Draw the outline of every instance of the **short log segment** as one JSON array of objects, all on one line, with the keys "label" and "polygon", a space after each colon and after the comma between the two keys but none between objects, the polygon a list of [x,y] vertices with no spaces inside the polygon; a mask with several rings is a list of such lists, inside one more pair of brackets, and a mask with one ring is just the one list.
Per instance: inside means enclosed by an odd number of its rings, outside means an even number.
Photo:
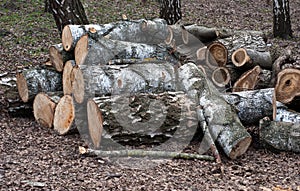
[{"label": "short log segment", "polygon": [[92,31],[96,31],[97,36],[104,36],[109,39],[116,40],[141,43],[154,44],[164,43],[166,40],[170,42],[171,34],[165,21],[161,19],[148,20],[140,19],[142,20],[130,21],[123,21],[101,25],[69,25],[64,28],[62,35],[62,43],[65,50],[70,51],[74,49],[79,39],[84,35]]},{"label": "short log segment", "polygon": [[57,104],[61,96],[61,93],[56,93],[52,95],[51,94],[53,93],[44,94],[46,93],[40,93],[36,95],[33,104],[33,111],[35,120],[40,124],[45,127],[49,128],[53,127],[53,121],[56,104]]},{"label": "short log segment", "polygon": [[102,64],[107,64],[110,60],[115,59],[148,59],[150,58],[158,60],[173,60],[176,64],[178,61],[169,54],[167,48],[163,46],[157,45],[152,45],[148,44],[131,42],[115,40],[112,40],[105,38],[94,39],[90,36],[84,35],[86,36],[81,37],[76,46],[75,51],[75,60],[78,65],[82,64],[91,65]]},{"label": "short log segment", "polygon": [[67,133],[73,129],[75,129],[74,121],[75,115],[75,108],[72,96],[68,95],[64,95],[59,101],[56,107],[54,115],[53,123],[54,129],[58,134],[62,135]]},{"label": "short log segment", "polygon": [[22,71],[21,73],[17,73],[17,85],[19,94],[23,102],[28,102],[33,100],[36,95],[40,92],[51,92],[62,91],[62,79],[61,74],[56,71],[52,70],[53,69],[40,68],[36,67],[38,68],[31,68],[27,70]]},{"label": "short log segment", "polygon": [[265,118],[260,121],[259,132],[259,138],[262,143],[267,147],[268,147],[272,149],[283,151],[290,151],[300,153],[300,123],[294,124],[295,123],[277,122],[271,121],[267,118]]},{"label": "short log segment", "polygon": [[63,48],[62,43],[50,46],[49,50],[49,54],[50,60],[52,64],[52,65],[58,72],[62,72],[64,67],[64,63],[68,61],[69,60],[73,60],[74,58],[74,54],[70,52],[65,51]]},{"label": "short log segment", "polygon": [[268,69],[272,69],[272,66],[273,64],[270,52],[267,51],[261,52],[255,50],[242,48],[240,48],[233,52],[233,53],[231,57],[232,62],[235,66],[239,67],[248,68],[248,69],[258,65],[263,68]]},{"label": "short log segment", "polygon": [[81,65],[80,67],[73,69],[74,80],[73,85],[73,93],[75,98],[77,102],[81,103],[84,97],[84,94],[95,96],[111,95],[122,94],[120,93],[127,94],[141,92],[152,92],[154,93],[168,91],[172,91],[176,90],[175,75],[175,70],[173,64],[165,62],[146,62],[142,64],[124,65],[120,65],[90,66]]},{"label": "short log segment", "polygon": [[179,68],[179,79],[184,90],[191,98],[191,99],[198,100],[200,106],[203,110],[203,114],[213,139],[217,141],[221,146],[228,157],[234,159],[246,152],[251,142],[251,137],[242,124],[239,119],[238,116],[232,106],[225,101],[220,95],[214,86],[207,80],[205,78],[204,74],[198,69],[196,65],[188,63],[184,65]]}]

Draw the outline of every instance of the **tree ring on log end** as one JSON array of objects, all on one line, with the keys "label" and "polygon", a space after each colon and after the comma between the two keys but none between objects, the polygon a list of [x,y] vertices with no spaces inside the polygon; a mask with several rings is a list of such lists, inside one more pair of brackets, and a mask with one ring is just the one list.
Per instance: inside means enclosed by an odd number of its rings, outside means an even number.
[{"label": "tree ring on log end", "polygon": [[279,71],[277,82],[275,88],[275,90],[276,100],[281,102],[283,103],[287,103],[291,102],[294,98],[295,96],[299,96],[300,94],[300,70],[296,69],[288,68],[290,69],[285,69],[280,72]]},{"label": "tree ring on log end", "polygon": [[33,109],[34,117],[38,123],[45,127],[51,128],[53,124],[54,113],[56,105],[45,93],[40,93],[36,95],[33,104]]},{"label": "tree ring on log end", "polygon": [[54,117],[53,126],[54,124],[54,130],[55,130],[61,135],[66,134],[70,129],[72,127],[75,116],[75,110],[72,96],[68,95],[64,95],[60,100],[57,105],[55,110]]},{"label": "tree ring on log end", "polygon": [[82,72],[80,68],[78,67],[74,67],[72,71],[72,76],[74,77],[72,85],[72,91],[74,98],[77,103],[82,103],[84,99],[85,90],[84,85],[84,77]]},{"label": "tree ring on log end", "polygon": [[101,139],[103,128],[103,120],[102,115],[97,105],[94,100],[90,99],[87,103],[87,110],[88,126],[89,134],[95,148],[99,148],[100,147]]},{"label": "tree ring on log end", "polygon": [[233,52],[232,57],[233,58],[231,58],[234,65],[238,67],[240,67],[244,65],[251,60],[250,59],[250,58],[247,53],[245,49],[244,48],[241,48],[237,49],[237,50]]},{"label": "tree ring on log end", "polygon": [[230,79],[230,75],[228,69],[224,67],[219,67],[213,71],[212,76],[212,80],[216,86],[217,85],[219,87],[224,87],[229,83]]},{"label": "tree ring on log end", "polygon": [[246,137],[240,140],[237,141],[239,142],[233,145],[235,145],[232,149],[229,154],[229,158],[234,159],[235,159],[239,156],[240,156],[246,152],[251,143],[252,139],[251,137]]},{"label": "tree ring on log end", "polygon": [[63,46],[66,51],[70,51],[71,48],[73,43],[73,38],[71,30],[69,25],[65,26],[62,32],[62,42]]},{"label": "tree ring on log end", "polygon": [[28,102],[29,96],[28,87],[27,82],[23,74],[21,73],[17,73],[16,77],[17,81],[17,87],[19,95],[23,102]]},{"label": "tree ring on log end", "polygon": [[63,67],[64,63],[63,62],[63,58],[61,52],[59,52],[59,51],[55,46],[51,46],[49,49],[49,54],[50,60],[53,66],[58,72],[62,72],[63,71]]},{"label": "tree ring on log end", "polygon": [[207,47],[206,55],[206,59],[207,65],[214,69],[217,67],[223,67],[226,65],[228,56],[228,52],[227,48],[221,43],[219,42],[215,42],[211,44]]},{"label": "tree ring on log end", "polygon": [[75,59],[76,64],[79,65],[83,64],[84,61],[88,53],[88,35],[83,35],[79,40],[77,43],[74,51]]}]

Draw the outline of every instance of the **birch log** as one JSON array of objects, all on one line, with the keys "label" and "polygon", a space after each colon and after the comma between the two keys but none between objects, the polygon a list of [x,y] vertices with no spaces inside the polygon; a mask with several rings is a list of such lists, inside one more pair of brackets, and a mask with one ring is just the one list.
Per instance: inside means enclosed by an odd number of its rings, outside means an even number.
[{"label": "birch log", "polygon": [[[167,141],[174,142],[179,146],[187,146],[192,139],[198,127],[198,122],[195,109],[197,104],[189,101],[188,97],[182,92],[165,92],[163,93],[142,93],[130,95],[118,95],[102,97],[95,97],[93,99],[98,106],[103,116],[103,138],[108,139],[112,139],[120,144],[125,145],[139,146],[140,145],[153,145],[151,146],[162,144]],[[102,138],[99,136],[98,140]]]},{"label": "birch log", "polygon": [[102,64],[107,64],[110,60],[115,59],[146,59],[150,58],[160,60],[173,60],[176,64],[178,61],[170,55],[168,49],[164,46],[158,44],[152,45],[148,44],[131,42],[115,40],[105,39],[107,38],[94,39],[87,35],[83,35],[80,39],[76,45],[75,52],[75,60],[77,64],[85,64],[89,65]]},{"label": "birch log", "polygon": [[176,90],[175,75],[175,70],[173,64],[165,62],[153,62],[147,63],[147,62],[142,64],[122,65],[90,66],[80,65],[82,66],[73,69],[74,80],[73,85],[73,93],[75,98],[77,102],[81,103],[84,97],[84,94],[95,96],[109,95],[122,94],[120,93],[127,94],[141,92],[154,92],[152,93]]},{"label": "birch log", "polygon": [[28,102],[33,100],[36,95],[40,92],[51,92],[62,91],[62,78],[60,73],[51,69],[35,67],[36,68],[29,68],[31,69],[24,70],[16,75],[17,81],[17,85],[19,94],[23,102]]},{"label": "birch log", "polygon": [[300,151],[300,125],[298,122],[297,124],[284,122],[277,122],[271,121],[267,118],[265,118],[260,121],[259,128],[259,138],[262,143],[263,144],[267,147],[271,148],[272,149],[283,151],[290,151],[299,153]]},{"label": "birch log", "polygon": [[170,31],[167,24],[163,19],[158,19],[150,20],[140,19],[142,20],[130,21],[122,21],[114,23],[110,23],[102,25],[67,25],[64,29],[62,33],[62,43],[65,50],[70,51],[74,49],[80,37],[86,34],[91,31],[95,31],[99,37],[104,36],[107,38],[115,40],[134,42],[152,44],[156,44],[163,43],[166,41],[170,41],[171,35]]},{"label": "birch log", "polygon": [[212,85],[210,81],[206,80],[205,76],[197,66],[193,64],[189,63],[180,67],[178,71],[179,80],[181,83],[181,88],[190,96],[192,100],[196,100],[200,106],[203,110],[203,114],[205,118],[213,139],[219,143],[223,149],[226,155],[232,159],[234,159],[246,152],[251,142],[251,137],[242,124],[239,119],[237,114],[233,107],[224,100],[220,95],[216,88]]}]

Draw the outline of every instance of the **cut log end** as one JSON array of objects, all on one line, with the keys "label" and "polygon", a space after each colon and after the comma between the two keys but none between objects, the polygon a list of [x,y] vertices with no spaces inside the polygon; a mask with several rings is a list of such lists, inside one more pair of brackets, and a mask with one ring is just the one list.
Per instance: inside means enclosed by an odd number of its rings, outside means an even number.
[{"label": "cut log end", "polygon": [[71,95],[72,91],[72,79],[71,79],[73,67],[75,64],[75,62],[73,61],[67,61],[64,67],[62,80],[63,82],[63,91],[64,95]]},{"label": "cut log end", "polygon": [[244,48],[241,48],[237,49],[237,50],[233,52],[232,57],[233,58],[231,58],[234,65],[238,67],[240,67],[246,64],[246,63],[250,61],[250,57],[248,56],[247,52]]},{"label": "cut log end", "polygon": [[103,128],[103,120],[102,115],[96,103],[91,98],[87,103],[87,112],[88,122],[88,126],[90,137],[92,141],[95,148],[99,148],[100,147],[101,139]]},{"label": "cut log end", "polygon": [[84,90],[85,92],[84,85],[84,79],[83,74],[80,68],[78,67],[74,67],[72,71],[72,75],[74,79],[73,80],[72,87],[72,91],[74,98],[77,103],[82,103],[84,99]]},{"label": "cut log end", "polygon": [[55,111],[53,124],[54,126],[54,130],[55,130],[60,134],[62,135],[67,133],[72,127],[75,116],[75,109],[73,100],[72,96],[68,95],[64,95],[60,100],[57,105]]},{"label": "cut log end", "polygon": [[45,127],[51,128],[53,124],[54,113],[56,105],[45,93],[40,93],[36,95],[36,96],[33,103],[33,111],[35,120],[40,124]]},{"label": "cut log end", "polygon": [[225,66],[227,62],[228,52],[227,48],[221,43],[219,42],[215,42],[211,44],[207,47],[208,52],[207,50],[206,53],[206,61],[208,65],[214,67],[212,68],[219,67],[223,67]]},{"label": "cut log end", "polygon": [[64,66],[63,59],[61,52],[54,46],[51,46],[49,49],[49,54],[50,60],[52,64],[53,67],[59,72],[61,72],[63,69],[63,64]]},{"label": "cut log end", "polygon": [[240,156],[244,154],[247,150],[251,143],[252,139],[251,137],[246,137],[242,139],[236,144],[235,144],[234,148],[232,148],[231,152],[229,154],[229,158],[234,159],[235,159]]},{"label": "cut log end", "polygon": [[74,53],[75,55],[75,61],[77,65],[79,65],[83,64],[84,61],[88,53],[88,35],[83,35],[79,40],[76,45]]},{"label": "cut log end", "polygon": [[62,42],[63,46],[66,51],[70,51],[72,47],[73,41],[73,37],[69,26],[67,26],[69,25],[65,26],[62,32]]},{"label": "cut log end", "polygon": [[259,79],[259,76],[262,70],[261,69],[259,66],[257,66],[252,69],[248,71],[243,74],[242,75],[235,83],[233,87],[232,92],[235,92],[249,90],[253,90],[257,83]]},{"label": "cut log end", "polygon": [[207,52],[207,47],[205,46],[200,48],[199,48],[196,53],[198,61],[199,60],[205,60],[206,50]]},{"label": "cut log end", "polygon": [[18,92],[20,97],[23,102],[28,102],[29,98],[28,87],[27,82],[23,74],[21,73],[17,73],[16,77],[17,81],[16,80]]},{"label": "cut log end", "polygon": [[216,86],[217,85],[219,87],[224,87],[229,83],[230,79],[230,75],[228,69],[224,67],[219,67],[213,71],[212,76],[212,80]]},{"label": "cut log end", "polygon": [[173,32],[170,26],[168,26],[168,34],[169,34],[167,38],[166,37],[165,42],[168,46],[169,45],[171,44],[174,37],[173,36]]},{"label": "cut log end", "polygon": [[294,98],[295,97],[300,95],[300,70],[296,69],[290,69],[285,69],[280,72],[279,72],[275,89],[276,100],[281,102],[283,103],[287,103],[291,102]]}]

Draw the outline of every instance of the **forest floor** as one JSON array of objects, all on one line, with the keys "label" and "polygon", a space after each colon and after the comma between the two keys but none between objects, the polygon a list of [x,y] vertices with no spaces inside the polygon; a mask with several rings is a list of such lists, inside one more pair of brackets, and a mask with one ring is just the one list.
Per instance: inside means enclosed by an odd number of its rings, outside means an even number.
[{"label": "forest floor", "polygon": [[[274,153],[264,149],[257,149],[252,145],[246,153],[236,160],[230,160],[223,155],[224,176],[222,176],[215,162],[192,160],[171,160],[146,169],[125,167],[106,159],[80,156],[78,152],[78,146],[85,144],[78,134],[73,134],[62,136],[55,134],[53,130],[44,128],[37,124],[32,117],[12,117],[8,115],[5,109],[1,109],[0,118],[0,190],[261,190],[265,191],[274,190],[300,190],[300,155],[287,152]],[[48,50],[49,46],[61,42],[53,17],[48,13],[44,13],[43,0],[9,1],[0,1],[0,74],[15,72],[17,68],[42,64],[49,59]],[[265,32],[268,38],[267,43],[281,54],[287,49],[292,49],[292,59],[300,64],[300,1],[290,1],[292,28],[294,32],[294,38],[287,40],[272,38],[272,5],[267,5],[265,1],[247,0],[212,0],[208,1],[200,0],[182,0],[183,23],[195,23],[210,27],[220,27],[244,30],[257,30]],[[84,0],[83,2],[86,12],[91,23],[105,23],[120,20],[122,13],[126,14],[130,19],[147,18],[153,18],[158,16],[158,4],[154,1],[150,1],[143,7],[138,0],[118,0],[110,1]],[[0,90],[0,108],[4,108],[5,100],[3,90]]]}]

